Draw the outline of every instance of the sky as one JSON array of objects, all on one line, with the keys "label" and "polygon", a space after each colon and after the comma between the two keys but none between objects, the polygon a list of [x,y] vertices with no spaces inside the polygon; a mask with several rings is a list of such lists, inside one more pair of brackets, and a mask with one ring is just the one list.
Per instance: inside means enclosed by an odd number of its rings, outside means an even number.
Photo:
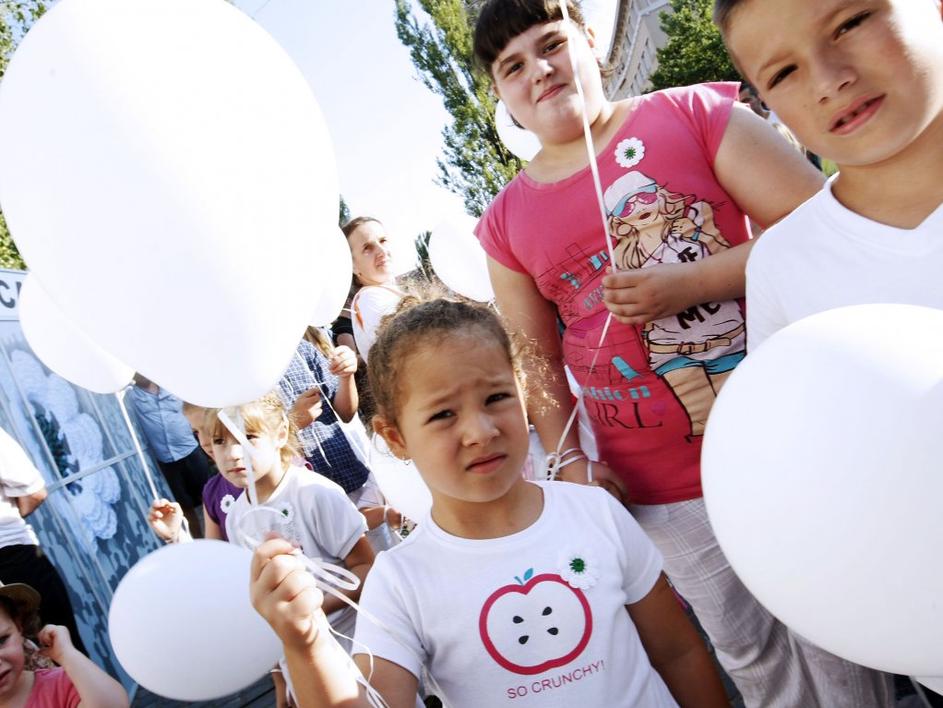
[{"label": "sky", "polygon": [[[412,269],[415,259],[413,237],[464,210],[461,198],[434,184],[437,174],[436,159],[442,151],[441,130],[451,121],[439,98],[422,84],[405,48],[395,35],[393,0],[236,0],[236,4],[270,33],[302,69],[324,113],[334,145],[341,190],[353,216],[368,215],[381,219],[392,237],[398,272]],[[584,0],[584,13],[601,39],[610,37],[617,0]]]}]

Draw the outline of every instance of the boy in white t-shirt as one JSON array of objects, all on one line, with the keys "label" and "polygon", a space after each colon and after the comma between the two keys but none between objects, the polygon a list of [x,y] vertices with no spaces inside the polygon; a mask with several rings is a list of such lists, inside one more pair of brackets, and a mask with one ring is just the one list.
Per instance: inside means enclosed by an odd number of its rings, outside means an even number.
[{"label": "boy in white t-shirt", "polygon": [[841,170],[824,189],[763,235],[752,252],[747,268],[747,331],[750,350],[786,324],[824,310],[852,304],[897,303],[943,308],[943,289],[939,285],[939,265],[943,257],[943,23],[940,0],[716,0],[715,15],[733,60],[766,102],[809,149],[836,162]]}]

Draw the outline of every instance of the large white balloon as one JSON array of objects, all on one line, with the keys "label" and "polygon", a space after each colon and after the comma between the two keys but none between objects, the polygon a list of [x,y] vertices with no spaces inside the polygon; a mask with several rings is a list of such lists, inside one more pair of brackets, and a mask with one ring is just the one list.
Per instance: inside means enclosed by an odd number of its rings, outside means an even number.
[{"label": "large white balloon", "polygon": [[330,233],[326,234],[319,244],[321,251],[316,262],[311,268],[310,280],[313,291],[318,293],[309,324],[316,327],[330,325],[341,313],[350,291],[352,279],[352,258],[346,237],[339,229],[335,229]]},{"label": "large white balloon", "polygon": [[522,160],[530,161],[542,147],[538,137],[533,133],[514,124],[513,120],[504,103],[499,100],[496,105],[495,116],[495,124],[499,137],[509,151]]},{"label": "large white balloon", "polygon": [[281,654],[281,645],[275,634],[250,604],[248,587],[251,554],[247,549],[220,541],[200,540],[191,543],[169,545],[144,557],[129,570],[115,590],[109,614],[109,633],[116,656],[132,678],[153,693],[176,700],[189,701],[209,700],[231,694],[253,683],[272,669]]},{"label": "large white balloon", "polygon": [[432,505],[431,493],[414,465],[405,462],[395,457],[389,449],[382,437],[375,435],[369,450],[369,466],[382,492],[389,504],[413,521],[421,521],[425,517]]},{"label": "large white balloon", "polygon": [[20,322],[24,335],[34,353],[52,370],[72,383],[97,393],[115,393],[131,382],[134,371],[97,345],[68,318],[66,318],[45,292],[34,274],[29,273],[24,280],[18,303]]},{"label": "large white balloon", "polygon": [[899,305],[869,305],[838,309],[812,316],[777,332],[739,365],[718,396],[707,426],[702,456],[704,494],[712,527],[734,570],[765,607],[789,626],[823,648],[859,664],[905,675],[943,676],[943,565],[939,562],[943,537],[943,484],[939,448],[943,419],[943,310]]},{"label": "large white balloon", "polygon": [[943,676],[938,676],[934,677],[916,677],[917,681],[937,694],[943,695]]},{"label": "large white balloon", "polygon": [[324,119],[298,67],[258,24],[223,0],[62,0],[40,19],[23,40],[5,73],[0,101],[0,203],[19,249],[58,307],[102,348],[183,398],[210,407],[249,401],[271,388],[283,372],[312,315],[310,280],[318,261],[318,237],[336,230],[338,190],[333,154]]},{"label": "large white balloon", "polygon": [[477,220],[470,216],[463,214],[442,222],[432,230],[428,247],[430,261],[437,276],[452,290],[468,298],[481,302],[487,302],[493,300],[495,296],[491,284],[487,266],[487,256],[474,234],[474,230]]}]

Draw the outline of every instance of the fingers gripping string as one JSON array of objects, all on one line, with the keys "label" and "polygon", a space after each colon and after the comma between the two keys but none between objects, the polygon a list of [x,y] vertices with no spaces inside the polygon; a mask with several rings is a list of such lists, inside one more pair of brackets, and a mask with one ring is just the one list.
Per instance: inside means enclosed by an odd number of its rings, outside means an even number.
[{"label": "fingers gripping string", "polygon": [[[424,666],[425,660],[388,625],[347,596],[343,591],[353,591],[360,587],[361,582],[358,576],[341,566],[305,556],[299,548],[292,553],[314,577],[316,586],[323,592],[337,598],[357,612],[359,617],[365,618],[385,632],[395,641],[414,656],[420,666]],[[255,528],[246,523],[251,516],[266,513],[273,514],[281,518],[279,511],[265,506],[252,508],[236,520],[236,529],[242,544],[254,551],[263,542],[254,534]],[[376,708],[388,708],[388,705],[379,693],[369,683],[370,676],[363,678],[357,673],[359,683],[365,687],[369,703]],[[369,660],[371,677],[373,672],[374,656],[371,650],[366,645],[331,628],[331,633],[363,648]],[[427,681],[440,698],[446,708],[448,704],[440,687],[430,674],[426,673]]]},{"label": "fingers gripping string", "polygon": [[[314,439],[323,460],[329,467],[333,467],[324,450],[319,436],[315,427],[311,427],[310,431]],[[328,406],[337,418],[336,410],[333,407],[328,396],[324,395],[323,389],[321,389],[321,395],[320,400],[326,402]],[[296,350],[295,357],[303,368],[310,370],[306,363]],[[325,382],[318,381],[315,377],[315,383],[319,388],[325,384]]]}]

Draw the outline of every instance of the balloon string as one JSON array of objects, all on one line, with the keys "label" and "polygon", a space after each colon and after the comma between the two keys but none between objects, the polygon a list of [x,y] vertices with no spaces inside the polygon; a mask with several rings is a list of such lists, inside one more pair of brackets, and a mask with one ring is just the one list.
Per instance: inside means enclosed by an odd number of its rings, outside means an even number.
[{"label": "balloon string", "polygon": [[[299,548],[292,553],[314,577],[315,583],[320,590],[337,598],[355,610],[359,617],[364,617],[390,636],[395,641],[415,658],[420,666],[424,666],[425,660],[388,625],[347,596],[342,590],[353,591],[360,587],[361,582],[359,577],[344,567],[304,555]],[[245,527],[246,521],[253,513],[268,512],[281,518],[281,514],[275,509],[267,507],[257,507],[248,511],[236,520],[236,529],[245,546],[254,551],[261,544],[261,540],[249,532]],[[448,704],[443,691],[431,674],[425,672],[429,682],[446,708]],[[369,694],[373,691],[381,702],[383,699],[369,683],[369,679],[365,677],[364,684]],[[358,642],[359,646],[364,646],[370,659],[371,668],[373,664],[373,653],[363,644]],[[354,639],[338,633],[332,629],[331,632],[346,639]],[[381,706],[387,705],[382,701]]]},{"label": "balloon string", "polygon": [[251,506],[258,506],[258,500],[253,467],[251,459],[255,449],[244,433],[244,424],[238,408],[233,408],[238,424],[231,419],[224,409],[217,410],[218,418],[232,435],[242,446],[246,453],[242,456],[247,475],[247,486],[246,490]]},{"label": "balloon string", "polygon": [[[552,455],[552,461],[550,465],[549,477],[551,481],[556,479],[562,460],[562,453],[565,439],[571,430],[576,420],[579,410],[580,404],[585,398],[584,388],[580,385],[580,390],[566,425],[560,437],[555,451]],[[587,376],[593,373],[597,360],[602,349],[602,345],[607,335],[612,319],[611,311],[607,316],[595,353],[588,369]],[[592,460],[587,463],[587,483],[592,482]],[[551,455],[546,458],[551,460]]]},{"label": "balloon string", "polygon": [[[591,172],[611,268],[614,273],[617,269],[614,252],[608,229],[608,220],[588,114],[582,85],[579,74],[579,67],[576,54],[573,50],[576,44],[575,39],[579,30],[570,18],[565,0],[558,0],[568,39],[568,53],[575,85],[580,103],[583,131],[589,165]],[[558,473],[564,441],[575,423],[580,404],[584,399],[584,392],[581,386],[577,401],[557,445],[550,471],[550,479],[555,479]],[[593,372],[612,319],[612,313],[609,312],[587,375]],[[587,468],[588,481],[592,482],[592,466],[588,463]]]},{"label": "balloon string", "polygon": [[579,74],[579,68],[576,54],[573,50],[576,44],[573,40],[579,30],[571,20],[566,5],[566,0],[560,0],[559,4],[568,38],[568,54],[570,61],[575,85],[580,103],[584,137],[586,145],[588,160],[591,171],[602,223],[604,236],[608,251],[611,267],[614,272],[617,268],[611,239],[609,238],[608,221],[590,124],[586,108],[586,102]]},{"label": "balloon string", "polygon": [[123,391],[115,394],[121,412],[132,440],[135,450],[144,472],[146,480],[154,500],[156,500],[160,498],[148,464],[138,437],[132,424],[122,395]]},{"label": "balloon string", "polygon": [[[317,428],[313,426],[314,421],[308,426],[315,441],[322,458],[329,467],[333,467],[324,450],[319,436],[317,432]],[[329,396],[324,395],[324,391],[321,387],[325,385],[325,382],[318,381],[315,377],[315,385],[317,385],[321,394],[320,401],[327,401],[330,409],[337,415],[329,400]],[[308,365],[296,350],[295,357],[302,366],[310,372]]]}]

